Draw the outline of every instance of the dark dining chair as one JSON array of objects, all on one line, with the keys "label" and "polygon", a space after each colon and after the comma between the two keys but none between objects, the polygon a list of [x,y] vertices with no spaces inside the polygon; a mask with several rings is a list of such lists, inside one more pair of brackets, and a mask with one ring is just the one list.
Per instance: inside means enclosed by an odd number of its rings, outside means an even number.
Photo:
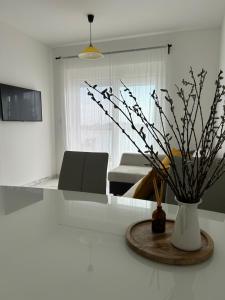
[{"label": "dark dining chair", "polygon": [[93,193],[106,194],[106,180],[108,160],[108,153],[90,152],[66,151],[65,150],[59,178],[58,189],[63,190],[86,192]]}]

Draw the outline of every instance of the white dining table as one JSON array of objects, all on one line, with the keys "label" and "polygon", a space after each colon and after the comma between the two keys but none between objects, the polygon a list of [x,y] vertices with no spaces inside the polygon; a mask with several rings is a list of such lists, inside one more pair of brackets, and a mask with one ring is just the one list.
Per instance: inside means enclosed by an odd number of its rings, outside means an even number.
[{"label": "white dining table", "polygon": [[[120,299],[129,300],[225,300],[225,214],[199,210],[200,226],[212,236],[215,246],[214,255],[206,262],[191,266],[176,266],[157,263],[142,257],[132,251],[127,245],[125,239],[125,233],[128,226],[137,221],[150,218],[155,205],[153,202],[128,198],[76,192],[20,187],[0,187],[0,300],[7,300],[73,300],[101,300],[105,299],[112,300]],[[170,205],[163,205],[168,218],[175,218],[178,206]]]}]

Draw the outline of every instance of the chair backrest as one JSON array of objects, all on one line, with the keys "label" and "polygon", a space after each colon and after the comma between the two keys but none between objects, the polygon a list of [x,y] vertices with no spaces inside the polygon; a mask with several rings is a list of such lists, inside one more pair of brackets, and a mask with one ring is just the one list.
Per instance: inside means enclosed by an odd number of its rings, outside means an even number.
[{"label": "chair backrest", "polygon": [[69,151],[65,151],[64,155],[61,169],[59,177],[58,189],[64,190],[79,191],[84,192],[106,194],[106,179],[108,160],[108,153],[86,152]]},{"label": "chair backrest", "polygon": [[[221,178],[212,186],[205,192],[202,199],[202,203],[199,206],[200,209],[203,209],[218,212],[225,213],[225,174],[223,174]],[[167,185],[165,198],[165,202],[168,203],[173,204],[177,204],[174,199],[174,194],[170,187]],[[181,171],[181,158],[176,158],[176,164],[178,164],[178,171]],[[216,158],[214,164],[217,164],[218,160]],[[172,173],[170,169],[170,174],[172,177]]]}]

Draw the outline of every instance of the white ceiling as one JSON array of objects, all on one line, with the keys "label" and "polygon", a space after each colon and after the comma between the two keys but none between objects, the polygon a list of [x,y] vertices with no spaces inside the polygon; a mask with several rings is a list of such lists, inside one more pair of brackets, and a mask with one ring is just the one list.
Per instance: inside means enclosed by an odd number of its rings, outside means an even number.
[{"label": "white ceiling", "polygon": [[89,36],[89,29],[86,17],[87,13],[95,13],[95,20],[93,28],[93,40],[113,39],[122,37],[155,33],[159,32],[207,28],[217,27],[221,25],[222,19],[225,12],[225,0],[0,0],[0,21],[4,22],[33,37],[49,45],[54,46],[62,45],[72,43],[81,43],[88,40]]}]

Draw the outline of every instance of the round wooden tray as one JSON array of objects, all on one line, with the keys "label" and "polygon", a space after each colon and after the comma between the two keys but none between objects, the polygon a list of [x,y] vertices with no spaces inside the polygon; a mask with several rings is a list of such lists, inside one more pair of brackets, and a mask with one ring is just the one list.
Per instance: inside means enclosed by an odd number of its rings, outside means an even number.
[{"label": "round wooden tray", "polygon": [[213,252],[214,244],[212,238],[205,232],[201,229],[202,245],[202,249],[195,251],[183,251],[176,248],[171,244],[170,240],[174,225],[174,220],[166,220],[166,232],[161,234],[152,233],[151,226],[151,220],[143,220],[131,225],[127,230],[126,235],[126,239],[129,246],[136,252],[142,256],[161,263],[175,265],[191,265],[200,263],[206,260],[211,256]]}]

